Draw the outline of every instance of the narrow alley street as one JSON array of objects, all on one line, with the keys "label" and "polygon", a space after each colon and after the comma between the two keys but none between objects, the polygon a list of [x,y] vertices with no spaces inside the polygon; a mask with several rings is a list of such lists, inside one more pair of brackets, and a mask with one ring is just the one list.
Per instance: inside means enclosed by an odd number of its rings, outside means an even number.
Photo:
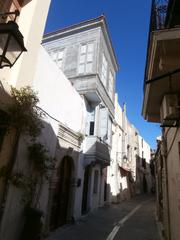
[{"label": "narrow alley street", "polygon": [[72,225],[65,226],[52,233],[47,240],[110,240],[134,240],[132,239],[141,240],[160,240],[156,223],[155,218],[155,201],[153,196],[142,195],[128,201],[101,208],[95,211],[89,215]]}]

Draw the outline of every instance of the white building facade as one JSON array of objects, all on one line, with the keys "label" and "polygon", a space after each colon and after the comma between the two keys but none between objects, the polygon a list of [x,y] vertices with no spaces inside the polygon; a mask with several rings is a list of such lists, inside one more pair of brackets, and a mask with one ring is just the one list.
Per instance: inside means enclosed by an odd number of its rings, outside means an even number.
[{"label": "white building facade", "polygon": [[44,36],[43,45],[51,57],[62,70],[82,97],[86,106],[86,113],[85,128],[83,146],[83,175],[81,179],[83,185],[81,207],[81,215],[86,213],[101,206],[108,201],[108,193],[109,189],[107,183],[107,167],[110,163],[110,157],[112,142],[112,124],[114,120],[114,104],[115,82],[115,77],[117,69],[118,69],[117,62],[113,49],[104,16],[77,24]]},{"label": "white building facade", "polygon": [[116,94],[115,99],[115,120],[113,124],[112,135],[112,142],[111,163],[108,169],[108,176],[107,180],[111,190],[110,197],[110,201],[116,203],[125,200],[129,199],[135,195],[145,192],[150,192],[152,186],[150,170],[150,166],[151,150],[149,145],[139,134],[137,130],[129,121],[126,114],[126,107],[125,103],[122,109],[118,102],[118,97]]}]

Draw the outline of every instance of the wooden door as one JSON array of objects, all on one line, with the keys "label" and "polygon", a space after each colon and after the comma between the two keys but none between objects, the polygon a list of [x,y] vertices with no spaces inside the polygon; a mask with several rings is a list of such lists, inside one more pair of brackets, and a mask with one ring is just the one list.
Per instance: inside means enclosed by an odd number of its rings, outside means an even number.
[{"label": "wooden door", "polygon": [[69,157],[64,157],[62,161],[58,170],[58,175],[59,179],[53,194],[52,208],[51,213],[50,225],[50,229],[54,229],[67,223],[68,207],[69,209],[70,201],[71,181],[72,177],[73,163],[72,159]]}]

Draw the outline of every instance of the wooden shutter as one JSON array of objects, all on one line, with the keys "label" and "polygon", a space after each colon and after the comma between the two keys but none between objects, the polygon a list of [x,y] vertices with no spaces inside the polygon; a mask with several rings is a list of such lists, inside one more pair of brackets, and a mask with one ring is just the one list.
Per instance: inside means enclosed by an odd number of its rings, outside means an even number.
[{"label": "wooden shutter", "polygon": [[103,108],[101,109],[100,110],[100,123],[99,121],[100,127],[99,125],[100,133],[100,137],[103,138],[101,139],[105,141],[107,139],[108,127],[108,113],[107,108]]}]

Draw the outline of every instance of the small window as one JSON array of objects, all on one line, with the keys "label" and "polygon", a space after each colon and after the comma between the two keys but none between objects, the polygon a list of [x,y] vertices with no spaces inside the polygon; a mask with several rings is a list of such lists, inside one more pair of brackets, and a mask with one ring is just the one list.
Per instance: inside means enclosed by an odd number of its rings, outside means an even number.
[{"label": "small window", "polygon": [[91,121],[90,123],[89,134],[90,135],[94,135],[94,122]]},{"label": "small window", "polygon": [[94,183],[93,192],[94,194],[98,193],[98,183],[99,179],[97,178],[99,178],[99,174],[98,170],[95,170],[94,173]]}]

